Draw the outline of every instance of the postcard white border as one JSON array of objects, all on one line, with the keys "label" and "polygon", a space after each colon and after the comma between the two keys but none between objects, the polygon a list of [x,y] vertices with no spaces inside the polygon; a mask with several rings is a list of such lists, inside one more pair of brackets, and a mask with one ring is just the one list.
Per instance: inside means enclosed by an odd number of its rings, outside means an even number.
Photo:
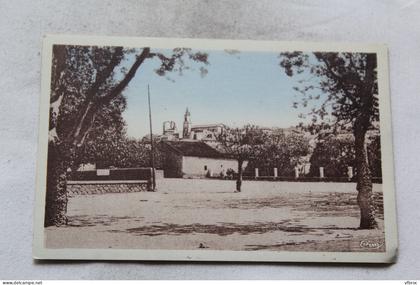
[{"label": "postcard white border", "polygon": [[[390,263],[395,262],[398,248],[393,159],[390,98],[389,89],[388,52],[385,45],[379,44],[333,43],[234,40],[194,39],[113,37],[84,36],[68,35],[48,35],[44,37],[42,56],[42,70],[38,143],[38,147],[34,221],[33,258],[38,259],[97,260],[150,260],[173,261],[223,261],[252,262],[331,262]],[[215,50],[234,49],[244,51],[268,51],[272,52],[293,51],[324,51],[371,52],[377,54],[378,64],[378,77],[381,143],[383,176],[384,217],[386,252],[318,252],[284,251],[275,252],[269,251],[255,251],[175,250],[110,249],[52,249],[44,247],[44,219],[46,188],[49,110],[52,51],[53,44],[113,46],[166,48],[185,47],[209,50]]]}]

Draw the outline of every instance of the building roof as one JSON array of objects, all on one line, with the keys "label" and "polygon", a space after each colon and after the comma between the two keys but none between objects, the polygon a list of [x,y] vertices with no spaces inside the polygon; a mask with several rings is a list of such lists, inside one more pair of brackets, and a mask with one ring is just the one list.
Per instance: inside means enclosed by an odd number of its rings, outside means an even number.
[{"label": "building roof", "polygon": [[231,158],[229,155],[222,153],[203,142],[199,141],[186,141],[163,141],[162,144],[168,146],[168,150],[169,149],[183,156],[203,157],[210,158]]},{"label": "building roof", "polygon": [[192,131],[194,129],[203,129],[219,127],[223,127],[226,125],[219,123],[215,123],[217,124],[209,124],[195,125],[191,126]]}]

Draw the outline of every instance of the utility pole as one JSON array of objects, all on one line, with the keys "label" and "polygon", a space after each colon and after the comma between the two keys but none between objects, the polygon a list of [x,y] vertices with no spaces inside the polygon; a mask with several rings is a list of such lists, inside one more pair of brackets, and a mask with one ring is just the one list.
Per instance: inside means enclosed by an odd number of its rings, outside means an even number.
[{"label": "utility pole", "polygon": [[150,92],[150,88],[148,83],[148,98],[149,116],[150,134],[151,152],[151,156],[150,161],[151,159],[152,175],[152,191],[155,191],[156,189],[155,172],[154,153],[154,143],[152,129],[152,118],[151,111]]}]

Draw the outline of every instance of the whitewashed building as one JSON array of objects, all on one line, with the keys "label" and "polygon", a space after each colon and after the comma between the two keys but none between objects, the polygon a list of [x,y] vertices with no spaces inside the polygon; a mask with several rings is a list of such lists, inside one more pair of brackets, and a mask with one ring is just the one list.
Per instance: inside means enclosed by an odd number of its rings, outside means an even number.
[{"label": "whitewashed building", "polygon": [[[160,146],[164,153],[164,164],[163,162],[164,176],[167,178],[192,178],[215,177],[221,176],[231,169],[237,172],[237,160],[228,155],[218,151],[202,141],[190,140],[184,140],[180,141],[161,141]],[[243,168],[245,169],[247,162],[243,162]]]}]

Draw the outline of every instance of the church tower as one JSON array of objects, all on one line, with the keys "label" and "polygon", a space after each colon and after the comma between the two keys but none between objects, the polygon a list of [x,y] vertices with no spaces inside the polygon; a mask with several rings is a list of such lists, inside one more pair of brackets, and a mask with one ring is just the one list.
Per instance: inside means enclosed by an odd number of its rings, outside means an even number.
[{"label": "church tower", "polygon": [[183,138],[185,139],[190,138],[191,132],[191,124],[190,113],[187,106],[184,116],[183,129]]}]

